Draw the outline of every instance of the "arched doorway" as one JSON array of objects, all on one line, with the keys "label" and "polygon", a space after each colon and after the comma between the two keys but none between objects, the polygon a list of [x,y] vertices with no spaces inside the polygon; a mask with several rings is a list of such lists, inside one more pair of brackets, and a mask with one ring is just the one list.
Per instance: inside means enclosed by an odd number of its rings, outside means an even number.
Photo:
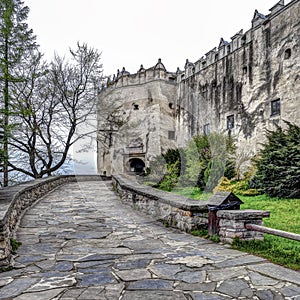
[{"label": "arched doorway", "polygon": [[141,174],[143,173],[145,168],[145,164],[144,161],[138,158],[133,158],[129,160],[130,170],[130,172],[133,172],[137,174]]}]

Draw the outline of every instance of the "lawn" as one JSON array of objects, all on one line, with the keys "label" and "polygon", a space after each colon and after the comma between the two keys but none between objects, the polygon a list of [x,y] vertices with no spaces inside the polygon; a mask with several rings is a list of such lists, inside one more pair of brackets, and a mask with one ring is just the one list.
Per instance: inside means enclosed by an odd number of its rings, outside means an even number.
[{"label": "lawn", "polygon": [[[270,218],[264,218],[264,226],[300,234],[300,199],[285,199],[271,198],[265,195],[260,195],[258,196],[238,196],[244,203],[241,207],[241,209],[253,209],[270,211]],[[267,234],[265,234],[263,243],[262,241],[244,242],[236,241],[233,246],[234,248],[261,256],[266,258],[273,262],[298,270],[300,270],[300,242],[291,240]],[[207,200],[211,194],[206,193],[202,194],[198,188],[192,188],[177,188],[172,192],[179,194],[195,199],[202,200]]]}]

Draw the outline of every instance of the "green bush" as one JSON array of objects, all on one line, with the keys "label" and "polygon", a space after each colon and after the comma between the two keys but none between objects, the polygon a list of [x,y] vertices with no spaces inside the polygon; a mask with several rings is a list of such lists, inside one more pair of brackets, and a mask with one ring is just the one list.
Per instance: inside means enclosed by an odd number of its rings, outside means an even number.
[{"label": "green bush", "polygon": [[230,136],[225,136],[217,133],[213,133],[208,135],[195,136],[188,144],[185,149],[169,149],[163,154],[150,163],[150,169],[146,171],[148,175],[146,181],[157,182],[154,186],[165,190],[170,191],[177,185],[182,187],[187,186],[192,186],[197,187],[202,191],[212,191],[220,179],[225,173],[228,178],[233,178],[235,175],[235,165],[234,156],[235,148],[232,140]]},{"label": "green bush", "polygon": [[181,151],[181,155],[184,161],[184,166],[182,170],[179,182],[181,186],[196,186],[200,188],[200,189],[204,189],[205,185],[204,174],[205,170],[207,167],[211,156],[209,144],[208,139],[206,135],[196,136],[188,143],[186,148]]},{"label": "green bush", "polygon": [[170,191],[175,187],[178,182],[178,169],[179,161],[176,161],[175,163],[167,165],[167,171],[159,185],[159,188],[163,190]]},{"label": "green bush", "polygon": [[211,155],[206,169],[204,173],[205,189],[207,191],[211,191],[217,186],[220,179],[226,174],[229,179],[233,178],[235,175],[235,163],[234,159],[235,149],[231,135],[227,136],[215,133],[208,135],[209,146]]},{"label": "green bush", "polygon": [[237,195],[249,196],[253,196],[261,194],[261,192],[259,189],[251,188],[250,183],[250,181],[248,177],[246,177],[242,180],[231,180],[227,178],[225,177],[226,176],[222,177],[218,184],[214,189],[214,193],[218,191],[223,191],[232,192]]},{"label": "green bush", "polygon": [[263,192],[272,197],[289,198],[300,198],[300,127],[299,127],[288,122],[284,122],[288,125],[285,131],[279,125],[275,131],[267,131],[267,142],[259,153],[258,159],[255,160],[257,168],[257,172],[254,178],[254,183],[263,190]]}]

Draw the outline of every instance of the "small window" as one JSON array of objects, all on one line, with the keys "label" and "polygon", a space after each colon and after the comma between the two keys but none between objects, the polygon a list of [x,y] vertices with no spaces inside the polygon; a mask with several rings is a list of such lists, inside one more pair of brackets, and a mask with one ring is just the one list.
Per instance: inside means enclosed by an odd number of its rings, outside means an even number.
[{"label": "small window", "polygon": [[284,58],[285,60],[290,58],[291,56],[291,49],[289,48],[285,50],[284,54]]},{"label": "small window", "polygon": [[246,41],[246,35],[244,34],[241,39],[241,45],[245,45]]},{"label": "small window", "polygon": [[276,100],[271,101],[271,116],[281,115],[280,114],[280,99],[276,99]]},{"label": "small window", "polygon": [[267,48],[271,46],[271,35],[270,28],[267,28],[264,33],[265,33],[265,40],[266,46]]},{"label": "small window", "polygon": [[175,140],[175,131],[168,131],[168,139],[171,140]]},{"label": "small window", "polygon": [[210,124],[205,124],[203,128],[204,134],[207,135],[210,133]]},{"label": "small window", "polygon": [[171,109],[175,108],[174,107],[173,103],[169,103],[169,108]]},{"label": "small window", "polygon": [[133,104],[133,109],[135,110],[139,110],[139,105],[137,104]]},{"label": "small window", "polygon": [[234,127],[234,115],[229,115],[231,116],[227,116],[227,130],[232,130]]}]

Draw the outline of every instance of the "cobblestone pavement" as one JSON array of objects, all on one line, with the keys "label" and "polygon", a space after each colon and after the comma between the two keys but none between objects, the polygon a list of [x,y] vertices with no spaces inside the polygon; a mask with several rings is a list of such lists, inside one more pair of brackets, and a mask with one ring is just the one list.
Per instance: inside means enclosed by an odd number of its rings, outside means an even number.
[{"label": "cobblestone pavement", "polygon": [[124,300],[189,299],[201,300],[222,299],[300,299],[300,273],[272,264],[261,258],[231,249],[227,246],[218,244],[164,227],[160,224],[122,204],[111,189],[109,182],[86,182],[81,184],[73,183],[60,187],[43,198],[25,214],[18,231],[17,240],[22,242],[16,261],[16,269],[0,274],[0,299],[31,300],[60,299],[64,300],[79,299],[120,299]]}]

